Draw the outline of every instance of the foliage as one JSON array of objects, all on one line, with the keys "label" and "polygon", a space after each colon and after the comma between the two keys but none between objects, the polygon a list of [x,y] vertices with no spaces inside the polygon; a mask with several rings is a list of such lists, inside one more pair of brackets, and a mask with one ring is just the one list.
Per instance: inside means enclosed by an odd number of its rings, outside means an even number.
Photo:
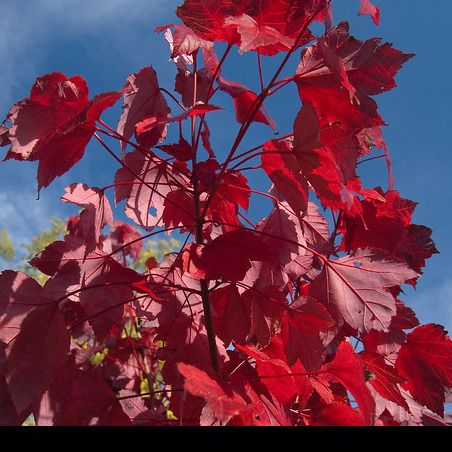
[{"label": "foliage", "polygon": [[15,256],[14,246],[8,233],[8,231],[4,230],[0,230],[0,258],[8,262],[14,260]]},{"label": "foliage", "polygon": [[[11,107],[0,131],[0,143],[7,148],[6,159],[37,161],[39,191],[80,161],[92,137],[120,166],[111,185],[101,188],[75,183],[67,187],[61,199],[80,211],[68,220],[67,234],[38,251],[29,263],[49,278],[42,286],[27,274],[7,269],[0,274],[0,423],[20,424],[32,413],[38,425],[415,425],[448,424],[443,408],[452,383],[452,342],[440,324],[420,325],[413,311],[402,301],[404,284],[416,285],[427,259],[437,252],[429,228],[411,223],[416,204],[395,191],[390,158],[382,133],[383,122],[374,97],[395,87],[395,75],[410,57],[377,38],[361,41],[351,36],[346,22],[333,26],[330,0],[186,0],[176,11],[183,23],[156,28],[165,33],[177,71],[174,93],[160,86],[154,68],[147,67],[129,76],[122,90],[91,96],[83,77],[53,73],[38,77],[28,96]],[[275,123],[263,103],[290,84],[298,89],[300,112],[277,129],[289,132],[274,138]],[[242,54],[257,53],[259,92],[223,77],[233,46]],[[212,103],[230,96],[238,129],[225,151],[215,141],[214,116],[221,108]],[[359,175],[360,164],[385,158],[388,170],[388,189],[364,187]],[[257,195],[272,200],[272,210],[255,224],[248,216],[249,205]],[[102,113],[121,99],[123,108],[116,130],[101,119]],[[182,239],[175,252],[160,245],[156,235],[177,231]],[[249,149],[241,149],[250,126],[257,126],[266,140]],[[273,183],[267,194],[252,187],[247,175],[253,170]],[[109,197],[110,189],[130,222],[115,221]],[[369,14],[378,25],[380,10],[368,0],[362,0],[359,14]],[[276,71],[268,76],[263,72],[262,55],[278,61]],[[315,21],[325,25],[325,33],[317,37],[309,30]],[[158,257],[142,253],[143,242],[161,251]],[[291,77],[281,76],[295,62]],[[214,45],[225,50],[218,59]]]}]

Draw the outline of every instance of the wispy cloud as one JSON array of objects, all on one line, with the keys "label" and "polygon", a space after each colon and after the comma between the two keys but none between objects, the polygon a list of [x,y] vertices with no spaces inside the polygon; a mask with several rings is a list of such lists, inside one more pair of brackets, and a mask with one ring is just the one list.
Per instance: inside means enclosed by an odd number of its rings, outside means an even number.
[{"label": "wispy cloud", "polygon": [[0,99],[0,110],[2,114],[16,98],[18,89],[23,86],[25,75],[36,72],[46,52],[37,50],[51,47],[57,39],[73,36],[79,37],[86,33],[100,33],[108,31],[108,43],[113,48],[124,47],[124,40],[128,37],[124,31],[138,24],[150,24],[160,16],[168,12],[168,8],[174,9],[177,1],[153,0],[28,0],[24,1],[12,0],[1,0],[0,19],[0,60],[1,64],[0,79],[1,94]]},{"label": "wispy cloud", "polygon": [[49,203],[41,202],[36,200],[36,193],[22,193],[16,190],[0,191],[0,229],[6,229],[8,232],[13,242],[17,245],[28,242],[30,238],[39,233],[49,226],[49,221],[55,213],[56,209],[54,203]]},{"label": "wispy cloud", "polygon": [[[142,30],[148,30],[152,34],[152,28],[173,12],[179,0],[0,0],[0,122],[12,103],[28,95],[28,91],[35,78],[55,66],[49,59],[60,41],[68,43],[67,58],[79,58],[89,46],[103,45],[111,51],[113,65],[117,59],[125,60],[127,66],[135,58],[134,53],[140,53],[139,46],[133,44],[142,37]],[[70,183],[65,175],[42,193],[41,201],[36,201],[36,165],[26,165],[15,162],[0,163],[0,229],[7,229],[15,244],[26,242],[49,225],[49,220],[53,215],[62,217],[67,215],[68,211],[59,200],[65,182]],[[89,175],[91,169],[87,167],[84,171]],[[5,155],[1,151],[0,160]]]}]

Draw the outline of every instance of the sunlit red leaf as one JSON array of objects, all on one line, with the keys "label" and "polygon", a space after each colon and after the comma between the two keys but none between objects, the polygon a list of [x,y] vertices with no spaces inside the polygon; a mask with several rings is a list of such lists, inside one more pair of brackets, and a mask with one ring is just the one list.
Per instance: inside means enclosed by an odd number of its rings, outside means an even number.
[{"label": "sunlit red leaf", "polygon": [[2,145],[11,144],[7,159],[39,161],[38,170],[38,190],[49,185],[55,178],[64,174],[83,157],[87,145],[94,133],[96,128],[95,124],[104,110],[114,105],[121,95],[116,92],[104,93],[95,97],[91,102],[88,97],[88,87],[84,79],[79,76],[69,78],[64,74],[55,72],[38,78],[32,88],[29,97],[13,105],[8,113],[6,121],[12,123],[7,132],[2,130]]},{"label": "sunlit red leaf", "polygon": [[260,2],[253,0],[245,0],[241,2],[234,2],[230,0],[209,1],[187,0],[177,10],[177,14],[185,23],[205,39],[212,41],[219,40],[239,45],[242,51],[256,50],[265,55],[273,55],[281,51],[287,51],[295,44],[295,40],[304,28],[304,32],[297,45],[305,44],[312,36],[307,28],[314,19],[325,21],[327,13],[327,0],[309,0],[302,3],[292,0],[267,0]]},{"label": "sunlit red leaf", "polygon": [[365,424],[370,424],[375,408],[375,403],[365,383],[364,376],[364,372],[361,363],[348,342],[342,342],[337,351],[333,361],[327,364],[322,367],[328,375],[343,385],[352,395],[358,405],[360,412]]},{"label": "sunlit red leaf", "polygon": [[213,411],[216,417],[223,422],[228,422],[231,418],[247,408],[247,404],[243,398],[231,389],[227,388],[227,385],[222,385],[217,381],[211,377],[205,372],[193,366],[182,363],[179,363],[178,369],[185,379],[184,388],[193,395],[198,396],[204,399]]},{"label": "sunlit red leaf", "polygon": [[382,259],[368,251],[361,251],[355,255],[342,257],[336,260],[325,261],[322,273],[313,281],[310,294],[320,300],[328,306],[332,305],[347,324],[361,332],[373,330],[387,331],[391,322],[392,317],[396,314],[396,306],[395,299],[389,289],[400,285],[417,276],[418,274],[401,262]]},{"label": "sunlit red leaf", "polygon": [[361,0],[361,6],[358,14],[361,15],[370,15],[375,25],[378,25],[380,20],[380,9],[369,0]]},{"label": "sunlit red leaf", "polygon": [[[237,122],[242,124],[251,119],[251,115],[254,111],[258,100],[258,95],[240,83],[228,81],[221,77],[220,76],[217,80],[219,88],[223,91],[230,95],[233,99]],[[274,132],[276,125],[275,123],[263,105],[262,104],[253,116],[253,121],[265,124],[269,126]]]},{"label": "sunlit red leaf", "polygon": [[86,249],[88,253],[95,249],[99,242],[101,232],[104,226],[113,224],[113,215],[110,204],[103,191],[97,188],[90,188],[85,184],[73,184],[66,188],[66,192],[61,198],[64,202],[73,203],[85,209],[80,213],[80,217],[76,227],[72,232],[74,235],[84,239],[86,243]]},{"label": "sunlit red leaf", "polygon": [[[163,123],[159,124],[148,133],[144,133],[137,137],[138,143],[145,147],[152,147],[166,135],[166,125],[165,121],[170,113],[170,110],[160,90],[155,70],[151,67],[145,67],[137,73],[134,73],[129,76],[123,89],[123,111],[118,124],[117,129],[118,133],[128,139],[132,137],[135,133],[136,124],[148,117],[155,117]],[[123,151],[127,147],[127,143],[123,142],[122,147]]]}]

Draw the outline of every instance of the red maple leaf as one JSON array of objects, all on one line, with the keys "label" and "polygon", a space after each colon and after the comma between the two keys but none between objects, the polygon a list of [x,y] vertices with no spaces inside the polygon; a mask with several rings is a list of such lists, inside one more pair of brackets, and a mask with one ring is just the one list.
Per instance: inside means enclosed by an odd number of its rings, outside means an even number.
[{"label": "red maple leaf", "polygon": [[407,335],[407,342],[403,344],[398,355],[395,368],[407,381],[401,385],[410,392],[414,399],[442,416],[444,415],[445,388],[452,386],[452,342],[441,325],[429,324],[418,327]]},{"label": "red maple leaf", "polygon": [[10,110],[5,121],[11,124],[7,132],[3,129],[2,136],[2,145],[12,144],[5,159],[39,161],[38,172],[38,190],[49,185],[55,178],[65,173],[83,157],[87,145],[96,130],[96,122],[104,110],[113,106],[120,97],[120,93],[113,92],[97,95],[90,101],[88,97],[88,87],[84,79],[78,76],[70,78],[63,74],[55,72],[38,78],[32,88],[29,97],[15,104]]},{"label": "red maple leaf", "polygon": [[177,8],[177,13],[187,26],[191,28],[204,38],[210,41],[223,41],[239,45],[241,51],[256,50],[265,55],[273,55],[281,51],[287,51],[293,46],[302,45],[311,40],[312,36],[307,28],[315,19],[324,21],[327,15],[328,5],[327,0],[310,0],[301,3],[293,0],[267,0],[263,1],[251,0],[236,2],[229,0],[212,1],[187,0]]}]

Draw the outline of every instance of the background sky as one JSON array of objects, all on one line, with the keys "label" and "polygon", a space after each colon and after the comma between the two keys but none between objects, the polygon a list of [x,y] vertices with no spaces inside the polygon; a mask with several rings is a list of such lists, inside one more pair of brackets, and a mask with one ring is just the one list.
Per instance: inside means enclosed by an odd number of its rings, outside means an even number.
[{"label": "background sky", "polygon": [[[404,67],[397,77],[398,88],[376,97],[382,116],[388,124],[383,133],[392,157],[396,188],[403,196],[419,203],[413,219],[414,223],[427,225],[433,229],[433,237],[441,253],[430,259],[416,290],[408,288],[405,301],[416,310],[421,321],[441,323],[452,332],[452,247],[450,239],[452,214],[452,157],[449,138],[452,120],[451,91],[452,74],[450,29],[452,13],[452,2],[448,0],[374,0],[381,8],[381,23],[377,28],[369,17],[358,17],[359,0],[333,0],[335,23],[347,19],[351,25],[351,34],[360,39],[379,36],[404,52],[417,54]],[[171,90],[174,85],[174,66],[168,62],[169,52],[162,35],[153,31],[155,26],[176,22],[175,9],[183,0],[2,0],[0,22],[0,117],[4,116],[12,103],[27,96],[36,77],[49,72],[60,71],[70,76],[81,75],[87,80],[92,94],[121,88],[129,74],[151,64],[157,71],[161,86]],[[0,229],[7,229],[16,244],[25,242],[48,226],[48,220],[53,215],[63,217],[75,213],[74,207],[63,204],[59,198],[70,183],[81,182],[100,187],[111,183],[117,165],[93,141],[81,163],[41,192],[40,201],[36,200],[36,167],[35,163],[0,162]],[[265,104],[277,123],[280,134],[287,133],[300,106],[300,101],[293,87]],[[230,114],[231,100],[220,96],[215,104],[229,107],[229,111],[212,114],[214,132],[217,138],[213,143],[218,155],[230,146],[231,132],[238,130]],[[226,78],[243,83],[257,91],[258,85],[255,69],[255,56],[250,54],[240,58],[223,73]],[[366,186],[387,185],[384,161],[378,160],[361,169]],[[255,125],[243,146],[260,143],[273,136],[266,126]],[[252,204],[250,215],[255,220],[266,214],[269,203],[256,198]],[[105,114],[105,119],[115,128],[119,111],[118,107]],[[268,188],[268,182],[255,175],[249,182]],[[286,74],[292,73],[298,62],[295,56]],[[269,72],[274,63],[264,58],[264,66]],[[0,270],[6,266],[0,261]],[[221,54],[221,44],[216,50]]]}]

